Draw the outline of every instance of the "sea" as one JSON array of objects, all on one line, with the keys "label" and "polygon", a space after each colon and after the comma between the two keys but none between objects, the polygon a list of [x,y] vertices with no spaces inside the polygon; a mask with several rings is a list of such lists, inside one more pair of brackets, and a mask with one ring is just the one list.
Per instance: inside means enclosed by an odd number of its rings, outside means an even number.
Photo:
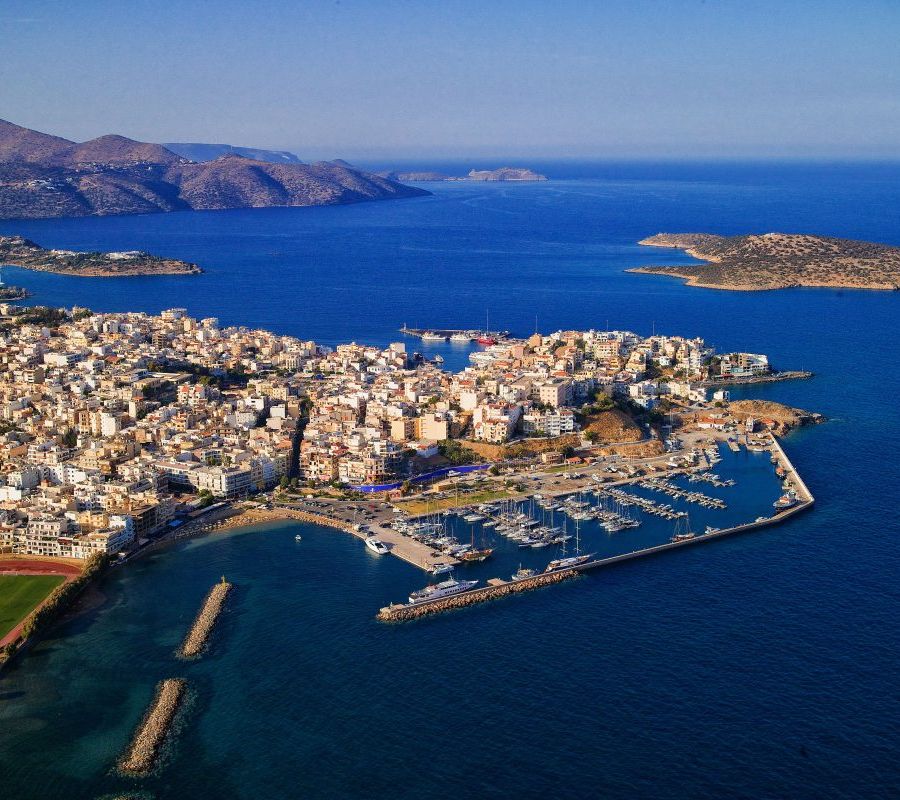
[{"label": "sea", "polygon": [[[147,251],[199,263],[203,275],[88,280],[3,267],[3,280],[30,289],[31,303],[154,312],[176,305],[226,324],[270,329],[327,344],[402,342],[455,370],[464,367],[474,346],[424,343],[398,333],[402,326],[505,329],[514,334],[594,328],[700,336],[719,349],[767,353],[777,368],[812,370],[813,379],[734,389],[731,396],[773,399],[824,414],[828,422],[791,433],[782,444],[817,500],[813,510],[772,528],[595,572],[565,584],[412,623],[385,625],[374,620],[379,608],[426,584],[423,573],[395,558],[374,556],[353,536],[287,521],[181,542],[110,572],[74,615],[0,675],[0,794],[5,798],[386,798],[651,798],[663,800],[877,798],[900,797],[900,601],[897,335],[900,331],[900,293],[832,289],[733,292],[686,287],[678,279],[624,272],[628,267],[693,261],[682,253],[639,246],[638,239],[659,232],[802,232],[900,244],[900,163],[587,163],[529,163],[552,180],[525,184],[430,183],[430,197],[334,207],[193,212],[124,217],[0,222],[0,234],[21,234],[49,248]],[[143,779],[123,778],[114,768],[160,679],[187,677],[191,697],[154,773]],[[766,514],[779,490],[765,455],[724,451],[716,470],[735,487],[688,486],[727,501],[726,511],[690,507],[696,529]],[[223,575],[237,587],[204,658],[182,663],[174,654],[210,586]],[[636,529],[610,534],[590,523],[579,530],[583,550],[622,552],[668,538],[671,524],[655,518]],[[522,562],[539,568],[548,551],[522,552],[502,539],[495,558],[471,570],[474,578],[507,577]],[[491,531],[456,520],[458,536],[482,541]]]}]

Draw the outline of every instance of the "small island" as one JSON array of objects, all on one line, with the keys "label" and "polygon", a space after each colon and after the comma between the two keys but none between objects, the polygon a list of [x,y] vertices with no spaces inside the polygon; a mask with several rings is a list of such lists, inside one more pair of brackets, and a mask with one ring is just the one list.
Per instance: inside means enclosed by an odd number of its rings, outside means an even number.
[{"label": "small island", "polygon": [[67,250],[46,249],[21,236],[0,236],[0,265],[7,265],[32,270],[84,277],[112,277],[158,275],[199,274],[202,270],[196,264],[157,256],[141,251],[107,252],[79,252]]},{"label": "small island", "polygon": [[426,170],[420,171],[406,171],[402,172],[390,171],[377,173],[381,176],[396,181],[421,182],[456,181],[503,182],[523,182],[546,181],[547,177],[527,168],[502,167],[491,170],[478,170],[472,169],[466,176],[452,176],[438,172]]},{"label": "small island", "polygon": [[700,287],[742,291],[763,290],[797,287],[826,287],[883,290],[897,290],[900,286],[900,248],[883,244],[812,235],[772,233],[728,237],[701,233],[668,234],[660,233],[639,241],[641,245],[681,249],[690,255],[708,263],[697,265],[647,266],[626,270],[632,272],[667,275],[686,279],[688,285]]}]

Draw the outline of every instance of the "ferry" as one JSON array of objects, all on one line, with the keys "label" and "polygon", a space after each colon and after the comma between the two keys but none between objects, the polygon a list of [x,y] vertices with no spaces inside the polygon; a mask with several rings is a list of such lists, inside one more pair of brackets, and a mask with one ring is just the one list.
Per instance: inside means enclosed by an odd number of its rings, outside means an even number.
[{"label": "ferry", "polygon": [[478,584],[478,580],[462,581],[451,578],[438,584],[430,585],[420,590],[411,593],[408,599],[410,604],[415,604],[450,596],[458,594],[472,589]]},{"label": "ferry", "polygon": [[594,554],[581,555],[558,559],[550,561],[544,572],[552,572],[579,566],[586,563],[592,558]]},{"label": "ferry", "polygon": [[369,537],[365,539],[365,546],[376,554],[381,555],[388,554],[390,551],[387,545],[382,541],[373,537]]}]

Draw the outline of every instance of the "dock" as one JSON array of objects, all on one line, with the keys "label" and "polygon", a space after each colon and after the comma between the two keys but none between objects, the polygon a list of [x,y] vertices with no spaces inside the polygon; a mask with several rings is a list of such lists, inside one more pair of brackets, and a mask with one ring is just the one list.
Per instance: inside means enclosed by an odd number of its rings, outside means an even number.
[{"label": "dock", "polygon": [[811,508],[816,501],[776,439],[772,437],[769,449],[776,462],[785,472],[785,482],[790,484],[796,493],[799,501],[795,506],[765,518],[727,528],[696,535],[692,538],[669,542],[593,561],[559,572],[543,573],[519,582],[509,582],[496,578],[488,580],[487,586],[440,599],[412,604],[393,604],[379,610],[376,619],[386,622],[407,621],[421,617],[484,602],[513,594],[554,584],[582,573],[645,557],[652,556],[683,548],[707,543],[730,536],[759,530],[779,524]]}]

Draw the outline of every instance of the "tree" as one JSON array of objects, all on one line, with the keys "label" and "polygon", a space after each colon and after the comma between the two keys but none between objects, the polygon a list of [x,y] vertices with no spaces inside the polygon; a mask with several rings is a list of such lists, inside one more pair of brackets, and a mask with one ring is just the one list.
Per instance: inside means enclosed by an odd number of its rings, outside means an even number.
[{"label": "tree", "polygon": [[412,484],[410,480],[405,480],[402,484],[400,490],[402,496],[408,496],[412,491]]},{"label": "tree", "polygon": [[282,490],[287,490],[290,485],[290,480],[287,475],[282,475],[282,476],[279,482],[279,488]]},{"label": "tree", "polygon": [[68,448],[74,448],[77,444],[77,430],[70,428],[63,434],[62,441],[63,445]]},{"label": "tree", "polygon": [[585,431],[585,437],[591,444],[595,444],[601,439],[600,435],[597,431],[591,430]]}]

